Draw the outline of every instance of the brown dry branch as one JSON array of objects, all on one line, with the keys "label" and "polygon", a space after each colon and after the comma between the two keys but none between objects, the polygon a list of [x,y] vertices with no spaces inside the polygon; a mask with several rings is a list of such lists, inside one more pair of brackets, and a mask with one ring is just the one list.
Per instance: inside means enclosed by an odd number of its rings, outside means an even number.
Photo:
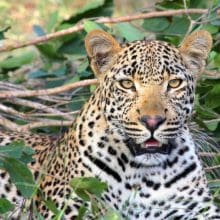
[{"label": "brown dry branch", "polygon": [[220,165],[214,165],[216,166],[212,166],[204,168],[206,172],[212,172],[213,170],[220,169]]},{"label": "brown dry branch", "polygon": [[[19,98],[12,98],[8,100],[10,103],[15,104],[32,108],[46,112],[50,114],[50,116],[61,116],[66,119],[69,120],[73,120],[73,117],[70,115],[71,113],[66,114],[54,108],[50,107],[47,106],[40,103],[39,103],[32,101]],[[25,115],[31,116],[31,114],[27,114]],[[44,114],[40,115],[43,116],[43,115]],[[0,105],[1,107],[1,103]],[[45,113],[44,115],[46,115]]]},{"label": "brown dry branch", "polygon": [[[0,121],[0,125],[8,130],[20,132],[24,131],[28,131],[34,128],[47,127],[56,126],[58,127],[71,125],[75,117],[74,116],[79,112],[75,111],[73,112],[69,112],[64,108],[60,108],[59,105],[68,104],[71,100],[71,98],[67,98],[64,94],[58,96],[42,96],[38,97],[33,100],[28,100],[21,98],[12,97],[4,99],[2,103],[0,103],[0,110],[1,114]],[[4,93],[4,92],[14,94],[26,93],[25,87],[20,85],[14,85],[10,83],[6,82],[0,82],[0,91]],[[6,103],[11,103],[9,104],[24,106],[31,109],[27,112],[20,112],[14,109],[16,107],[10,107],[6,106]],[[13,123],[13,119],[20,119],[25,120],[26,124],[24,125],[19,125],[14,122]],[[71,86],[64,86],[64,90],[68,90],[72,88],[72,84]],[[57,119],[49,119],[44,117],[60,117]],[[43,100],[47,101],[47,105],[41,103],[42,99]],[[59,87],[57,91],[63,91],[63,87]],[[38,91],[34,91],[35,94],[38,95]],[[50,103],[50,106],[47,106],[48,102]],[[79,86],[83,85],[80,82]],[[50,89],[48,93],[52,91]],[[44,100],[43,97],[47,97]],[[59,118],[62,117],[62,119]]]},{"label": "brown dry branch", "polygon": [[18,125],[15,123],[7,119],[1,115],[0,116],[0,125],[10,131],[23,132],[29,132],[30,130],[35,128],[50,127],[57,126],[55,127],[70,126],[73,122],[71,121],[54,120],[44,119],[46,120],[41,119],[41,121],[37,121],[29,123],[25,125]]},{"label": "brown dry branch", "polygon": [[62,93],[62,92],[78,88],[78,87],[82,87],[90,85],[95,85],[98,83],[97,79],[88,79],[90,80],[85,80],[70,84],[54,88],[49,89],[35,90],[16,91],[11,91],[1,92],[0,94],[0,98],[5,98],[20,97],[24,97],[39,96],[50,95],[58,93]]},{"label": "brown dry branch", "polygon": [[220,181],[220,179],[215,179],[211,180],[208,180],[209,183],[219,183]]},{"label": "brown dry branch", "polygon": [[50,127],[55,126],[57,127],[68,126],[72,125],[73,122],[71,121],[50,120],[46,119],[44,120],[39,122],[35,122],[24,125],[23,125],[18,128],[20,132],[26,131],[30,131],[31,129],[43,127]]},{"label": "brown dry branch", "polygon": [[19,126],[15,123],[12,122],[1,115],[0,116],[0,125],[5,128],[11,131],[19,131]]},{"label": "brown dry branch", "polygon": [[73,119],[72,115],[76,115],[81,111],[74,111],[70,112],[62,112],[55,114],[57,113],[51,114],[53,113],[28,113],[29,116],[34,117],[42,117],[42,116],[46,117],[57,116],[61,116],[63,117],[71,115],[72,116],[70,116],[72,120],[73,120]]},{"label": "brown dry branch", "polygon": [[[110,24],[124,22],[130,22],[135,20],[151,18],[158,17],[165,17],[178,15],[201,14],[206,14],[210,11],[207,9],[178,9],[180,10],[175,10],[157,11],[139,14],[124,16],[113,18],[108,17],[104,17],[96,19],[93,19],[95,22],[100,23]],[[26,46],[35,45],[51,40],[56,38],[74,33],[80,31],[84,29],[84,25],[81,23],[70,28],[56,32],[42,36],[36,38],[25,42],[18,42],[8,43],[7,45],[7,40],[1,48],[0,46],[0,52],[9,51],[15,49],[21,48]]]},{"label": "brown dry branch", "polygon": [[201,152],[198,154],[202,157],[213,157],[220,156],[220,153],[214,152]]},{"label": "brown dry branch", "polygon": [[216,79],[220,79],[220,72],[213,70],[214,71],[207,70],[206,69],[203,73],[202,77]]},{"label": "brown dry branch", "polygon": [[25,114],[21,112],[16,111],[16,110],[11,107],[8,107],[2,104],[0,104],[0,111],[4,112],[8,114],[13,115],[17,118],[19,117],[20,118],[26,120],[30,120],[32,119]]}]

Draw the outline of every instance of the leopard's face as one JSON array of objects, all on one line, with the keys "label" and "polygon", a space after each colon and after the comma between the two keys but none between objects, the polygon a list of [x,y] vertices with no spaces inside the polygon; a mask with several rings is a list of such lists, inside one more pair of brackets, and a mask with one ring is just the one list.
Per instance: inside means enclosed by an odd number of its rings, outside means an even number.
[{"label": "leopard's face", "polygon": [[125,46],[119,54],[116,61],[106,75],[101,85],[103,93],[104,112],[109,123],[120,130],[120,131],[127,138],[131,138],[137,144],[141,144],[143,148],[147,145],[153,147],[156,145],[168,144],[169,139],[173,139],[177,136],[180,135],[184,125],[191,114],[194,96],[194,79],[192,74],[187,68],[178,49],[171,46],[166,43],[157,41],[138,41]]},{"label": "leopard's face", "polygon": [[102,110],[110,129],[117,130],[123,137],[133,154],[138,155],[146,153],[155,153],[166,154],[170,152],[170,146],[174,143],[177,136],[181,136],[182,132],[187,128],[187,121],[191,114],[193,105],[195,88],[195,75],[201,72],[205,66],[205,62],[212,45],[212,40],[210,34],[205,31],[201,31],[195,32],[186,38],[181,47],[177,48],[164,42],[143,40],[130,43],[123,46],[119,45],[115,39],[105,32],[96,30],[88,34],[85,41],[87,52],[91,62],[91,66],[98,78],[100,83],[99,88],[100,96],[97,96],[102,105]]}]

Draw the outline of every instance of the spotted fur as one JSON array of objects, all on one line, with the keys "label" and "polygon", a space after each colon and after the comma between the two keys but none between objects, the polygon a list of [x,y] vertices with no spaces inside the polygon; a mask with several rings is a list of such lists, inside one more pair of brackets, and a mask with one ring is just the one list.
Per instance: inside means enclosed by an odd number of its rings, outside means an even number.
[{"label": "spotted fur", "polygon": [[[14,140],[21,139],[36,150],[35,161],[30,166],[36,179],[40,180],[40,186],[44,199],[50,199],[55,202],[58,209],[64,209],[64,218],[69,219],[75,219],[82,201],[74,195],[68,183],[72,178],[82,176],[95,176],[108,183],[108,189],[102,197],[108,208],[113,208],[119,211],[124,218],[141,220],[145,219],[156,220],[172,219],[176,220],[211,219],[220,219],[220,210],[214,205],[207,185],[207,181],[191,135],[188,126],[194,100],[196,74],[202,71],[212,43],[210,35],[204,31],[195,32],[186,39],[179,49],[164,42],[143,40],[129,43],[121,46],[108,34],[102,31],[92,31],[86,38],[86,47],[92,68],[99,80],[99,86],[84,107],[74,123],[65,134],[56,139],[50,137],[30,134],[13,134],[6,132],[0,132],[0,145],[6,145]],[[0,192],[1,198],[6,197],[20,207],[23,199],[12,183],[7,173],[0,171]],[[38,210],[45,219],[51,219],[53,214],[37,196],[34,200]],[[179,85],[173,88],[169,82],[177,78]],[[145,144],[152,143],[157,146],[149,147]],[[151,125],[157,118],[161,119],[155,124]],[[20,214],[16,212],[14,216]]]}]

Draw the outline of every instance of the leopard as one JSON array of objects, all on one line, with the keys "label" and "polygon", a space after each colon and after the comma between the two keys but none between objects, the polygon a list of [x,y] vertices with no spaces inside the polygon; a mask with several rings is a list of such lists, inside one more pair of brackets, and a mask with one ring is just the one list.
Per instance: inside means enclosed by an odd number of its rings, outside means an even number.
[{"label": "leopard", "polygon": [[[195,220],[199,219],[212,220],[220,219],[220,210],[214,203],[202,163],[189,126],[192,117],[195,95],[196,84],[199,74],[203,72],[212,44],[212,38],[208,31],[198,30],[186,36],[179,47],[170,44],[164,41],[143,39],[121,44],[110,34],[102,30],[93,30],[86,35],[85,44],[90,66],[98,80],[97,87],[72,124],[63,134],[53,137],[43,134],[7,132],[2,129],[0,133],[0,145],[4,147],[16,140],[22,140],[35,151],[34,160],[28,165],[36,180],[41,175],[39,186],[44,199],[53,201],[58,210],[63,210],[63,219],[76,219],[80,208],[84,202],[74,191],[70,185],[71,179],[79,177],[95,177],[108,184],[108,188],[101,196],[101,200],[106,205],[105,209],[112,209],[119,213],[122,219],[138,220]],[[20,192],[12,182],[9,175],[6,171],[0,170],[0,196],[9,200],[19,209],[24,199]],[[45,204],[40,196],[36,195],[33,200],[38,211],[44,219],[52,219],[56,216]],[[10,219],[19,219],[19,212],[14,212]],[[99,219],[91,215],[84,219]]]}]

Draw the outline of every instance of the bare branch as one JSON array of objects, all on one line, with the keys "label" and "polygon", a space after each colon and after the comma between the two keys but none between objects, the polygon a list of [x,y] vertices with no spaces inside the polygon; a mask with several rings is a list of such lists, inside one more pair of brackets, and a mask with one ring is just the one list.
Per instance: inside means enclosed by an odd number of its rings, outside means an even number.
[{"label": "bare branch", "polygon": [[[129,22],[135,20],[151,18],[156,17],[163,17],[188,14],[186,15],[193,14],[206,14],[210,11],[207,9],[180,9],[178,10],[172,10],[162,11],[150,12],[141,14],[137,14],[128,16],[124,16],[113,18],[107,17],[99,18],[95,20],[93,19],[95,22],[109,24],[123,22]],[[36,38],[29,41],[23,42],[7,43],[7,40],[4,46],[0,47],[0,52],[7,51],[8,51],[19,48],[32,45],[36,45],[56,38],[74,33],[80,31],[84,29],[84,25],[83,24],[79,24],[70,28],[56,32],[42,36]]]},{"label": "bare branch", "polygon": [[19,117],[23,119],[28,120],[28,119],[30,120],[32,119],[25,114],[26,113],[19,112],[14,109],[10,107],[8,107],[2,104],[0,104],[0,111],[13,115],[17,117]]},{"label": "bare branch", "polygon": [[36,113],[29,114],[27,115],[35,117],[44,116],[48,116],[46,117],[51,116],[67,116],[71,115],[72,121],[73,119],[72,115],[76,115],[81,111],[73,111],[71,112],[67,112],[53,113],[55,114],[49,113]]},{"label": "bare branch", "polygon": [[220,165],[215,165],[217,166],[213,166],[204,168],[206,172],[211,172],[211,171],[216,169],[220,169]]},{"label": "bare branch", "polygon": [[0,116],[0,125],[5,128],[6,128],[11,131],[19,131],[19,126],[16,124],[5,118],[1,115]]},{"label": "bare branch", "polygon": [[71,121],[66,121],[50,120],[43,120],[45,121],[35,122],[25,125],[21,126],[20,125],[19,130],[20,132],[29,131],[32,129],[42,127],[49,127],[56,126],[60,127],[64,126],[68,126],[72,125],[73,122]]},{"label": "bare branch", "polygon": [[199,152],[199,155],[202,157],[213,157],[220,156],[220,153],[214,152]]},{"label": "bare branch", "polygon": [[216,79],[220,79],[220,72],[213,70],[215,71],[206,70],[202,73],[204,74],[201,74],[201,77],[209,78]]},{"label": "bare branch", "polygon": [[220,179],[215,179],[211,180],[208,180],[209,183],[216,183],[220,182]]},{"label": "bare branch", "polygon": [[[62,117],[68,120],[73,120],[73,118],[70,114],[70,113],[67,114],[62,112],[58,110],[47,106],[40,103],[35,102],[28,100],[17,98],[11,98],[13,99],[9,99],[10,103],[11,103],[24,106],[30,107],[36,109],[41,110],[45,112],[50,113],[50,116],[64,116]],[[32,114],[24,114],[29,116]],[[0,106],[1,108],[1,103]]]},{"label": "bare branch", "polygon": [[97,79],[88,79],[90,80],[85,80],[70,84],[54,88],[50,89],[35,90],[17,91],[11,91],[1,92],[0,94],[0,98],[6,98],[19,97],[23,97],[40,96],[49,95],[59,93],[70,90],[80,87],[97,84]]}]

